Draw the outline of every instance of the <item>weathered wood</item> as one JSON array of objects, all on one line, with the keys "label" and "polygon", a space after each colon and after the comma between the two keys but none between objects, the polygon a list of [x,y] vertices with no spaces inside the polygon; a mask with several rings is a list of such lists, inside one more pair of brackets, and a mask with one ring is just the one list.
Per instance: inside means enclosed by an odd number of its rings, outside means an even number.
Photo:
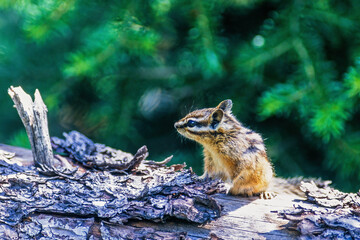
[{"label": "weathered wood", "polygon": [[20,117],[25,127],[31,146],[35,163],[46,173],[52,174],[55,170],[54,158],[51,146],[49,132],[48,128],[47,113],[47,109],[38,90],[35,91],[35,98],[33,102],[31,96],[24,92],[21,87],[15,87],[11,86],[8,90],[8,93],[13,101]]},{"label": "weathered wood", "polygon": [[[299,200],[299,196],[288,194],[280,195],[270,200],[262,200],[257,197],[249,198],[216,194],[214,198],[223,208],[219,219],[203,224],[193,222],[176,220],[176,214],[171,218],[164,218],[162,223],[149,221],[141,217],[139,210],[129,212],[129,221],[125,226],[119,225],[119,221],[125,217],[124,213],[120,217],[112,216],[114,210],[104,208],[106,202],[111,202],[114,194],[119,196],[120,192],[114,190],[121,186],[110,186],[104,179],[107,175],[101,174],[96,177],[92,171],[81,180],[63,179],[59,177],[41,177],[30,171],[28,166],[27,170],[20,170],[6,176],[1,176],[0,185],[7,192],[0,192],[0,202],[14,198],[18,198],[22,196],[16,196],[13,188],[9,188],[8,184],[21,189],[24,195],[21,205],[21,210],[13,222],[13,228],[7,224],[0,224],[0,233],[25,237],[31,229],[35,237],[41,234],[51,237],[68,236],[78,239],[83,239],[83,231],[87,231],[87,236],[102,236],[106,228],[99,228],[108,221],[114,222],[110,229],[112,234],[122,232],[126,235],[127,227],[132,231],[139,231],[144,228],[153,229],[167,237],[163,238],[155,238],[152,230],[146,233],[150,239],[181,239],[182,233],[186,233],[188,239],[208,239],[211,232],[223,239],[292,239],[297,236],[297,232],[286,229],[286,225],[290,221],[279,217],[275,210],[291,209],[295,201]],[[169,177],[173,170],[169,167],[160,169],[151,162],[148,166],[144,160],[137,171],[139,175],[135,173],[130,175],[111,176],[112,182],[117,184],[126,183],[127,191],[126,195],[133,196],[134,200],[140,200],[139,196],[143,193],[141,189],[131,189],[136,186],[140,186],[140,179],[147,179],[148,183],[148,192],[159,191],[152,184],[159,179],[148,179],[150,177],[162,176],[157,171],[165,173]],[[169,188],[174,184],[169,184],[165,189],[171,194],[173,200],[179,200],[178,204],[174,204],[167,209],[174,209],[173,213],[185,216],[188,211],[196,213],[195,209],[191,210],[186,204],[186,195],[183,188],[177,187],[170,192]],[[31,151],[4,145],[0,145],[0,149],[21,154],[26,158],[17,157],[17,163],[23,162],[28,163],[31,158]],[[76,203],[79,195],[87,196],[84,191],[89,187],[94,190],[90,183],[96,179],[99,179],[92,183],[102,188],[97,192],[93,192],[91,199],[85,198],[78,207]],[[48,199],[46,204],[42,202],[40,198],[33,199],[26,194],[30,188],[33,196],[39,196],[39,191]],[[13,206],[8,200],[4,213],[8,213],[9,208],[18,208],[20,204],[13,202]],[[187,181],[194,181],[189,179],[178,183],[188,188],[192,188]],[[168,211],[158,206],[158,210],[151,214],[155,215]],[[196,191],[201,191],[206,184],[200,181]],[[49,188],[60,195],[53,195],[45,190]],[[56,189],[61,186],[68,190],[62,192]],[[76,225],[78,229],[69,230],[71,224]],[[63,206],[64,210],[60,212],[59,203]],[[152,172],[147,176],[142,174],[147,171]],[[174,181],[168,178],[164,181],[170,183]],[[119,212],[121,208],[121,204],[115,208]],[[29,217],[32,221],[23,221]],[[28,181],[33,174],[32,182]],[[4,214],[0,222],[4,222]],[[149,220],[152,215],[146,215]],[[86,171],[80,167],[79,171]],[[127,209],[131,210],[131,203]],[[101,214],[97,217],[94,221],[96,214]],[[138,180],[129,181],[129,180],[138,178]],[[40,220],[38,219],[48,219],[48,221]],[[35,229],[48,229],[41,231]],[[30,211],[26,210],[30,205]],[[22,229],[21,233],[16,229]],[[167,235],[170,231],[173,235]],[[135,219],[140,217],[141,221]],[[130,228],[135,226],[136,230]],[[6,162],[11,162],[11,158]]]}]

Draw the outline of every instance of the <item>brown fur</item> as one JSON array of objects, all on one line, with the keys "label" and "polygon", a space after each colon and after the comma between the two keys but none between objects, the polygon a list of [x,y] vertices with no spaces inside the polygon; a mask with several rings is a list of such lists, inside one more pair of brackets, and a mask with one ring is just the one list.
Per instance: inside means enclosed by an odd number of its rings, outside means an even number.
[{"label": "brown fur", "polygon": [[[204,173],[203,177],[219,178],[223,180],[232,182],[232,186],[229,193],[235,195],[243,195],[250,196],[259,194],[265,192],[273,176],[273,169],[268,159],[263,141],[260,135],[245,127],[232,115],[231,110],[232,104],[231,100],[225,100],[219,104],[216,108],[209,108],[197,110],[190,113],[176,123],[175,126],[179,133],[186,137],[202,144],[204,148]],[[196,126],[191,126],[190,120],[195,121]]]}]

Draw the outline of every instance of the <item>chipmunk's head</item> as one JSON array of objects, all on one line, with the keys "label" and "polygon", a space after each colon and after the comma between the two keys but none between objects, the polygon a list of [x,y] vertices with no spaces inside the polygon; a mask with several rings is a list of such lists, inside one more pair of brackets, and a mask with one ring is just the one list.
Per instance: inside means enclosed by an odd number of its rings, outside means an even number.
[{"label": "chipmunk's head", "polygon": [[233,125],[237,122],[233,116],[231,112],[232,104],[232,100],[223,100],[217,107],[213,108],[207,108],[198,110],[191,112],[181,119],[174,124],[175,127],[180,134],[188,138],[204,144],[208,141],[220,135],[223,135],[226,130],[233,128]]}]

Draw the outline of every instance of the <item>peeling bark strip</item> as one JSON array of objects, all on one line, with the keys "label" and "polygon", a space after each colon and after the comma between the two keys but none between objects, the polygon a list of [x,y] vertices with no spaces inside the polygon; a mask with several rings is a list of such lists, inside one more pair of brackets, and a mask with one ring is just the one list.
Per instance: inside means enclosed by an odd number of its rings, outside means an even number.
[{"label": "peeling bark strip", "polygon": [[103,144],[95,143],[84,135],[76,131],[72,131],[64,134],[65,139],[61,139],[56,137],[51,137],[51,143],[53,148],[56,152],[63,153],[67,154],[71,158],[79,162],[84,166],[94,168],[113,171],[111,172],[122,171],[130,171],[138,167],[142,160],[144,160],[148,155],[148,151],[146,146],[141,147],[134,156],[132,154],[128,153],[106,146]]},{"label": "peeling bark strip", "polygon": [[21,87],[15,87],[11,86],[8,90],[8,93],[12,99],[14,103],[20,117],[25,127],[31,146],[35,163],[46,173],[52,174],[55,171],[54,166],[54,159],[50,141],[48,126],[47,115],[47,109],[44,103],[38,90],[35,91],[35,98],[33,102],[31,96],[24,92]]}]

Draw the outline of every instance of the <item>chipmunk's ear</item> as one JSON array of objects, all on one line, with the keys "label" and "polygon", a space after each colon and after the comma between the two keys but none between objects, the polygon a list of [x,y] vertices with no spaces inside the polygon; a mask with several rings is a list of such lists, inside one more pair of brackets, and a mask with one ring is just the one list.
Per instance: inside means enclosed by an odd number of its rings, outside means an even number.
[{"label": "chipmunk's ear", "polygon": [[228,99],[223,101],[215,108],[217,108],[223,110],[225,112],[231,112],[232,106],[232,100]]},{"label": "chipmunk's ear", "polygon": [[219,109],[215,110],[212,114],[211,119],[211,128],[215,129],[221,121],[223,117],[224,113],[223,110]]}]

